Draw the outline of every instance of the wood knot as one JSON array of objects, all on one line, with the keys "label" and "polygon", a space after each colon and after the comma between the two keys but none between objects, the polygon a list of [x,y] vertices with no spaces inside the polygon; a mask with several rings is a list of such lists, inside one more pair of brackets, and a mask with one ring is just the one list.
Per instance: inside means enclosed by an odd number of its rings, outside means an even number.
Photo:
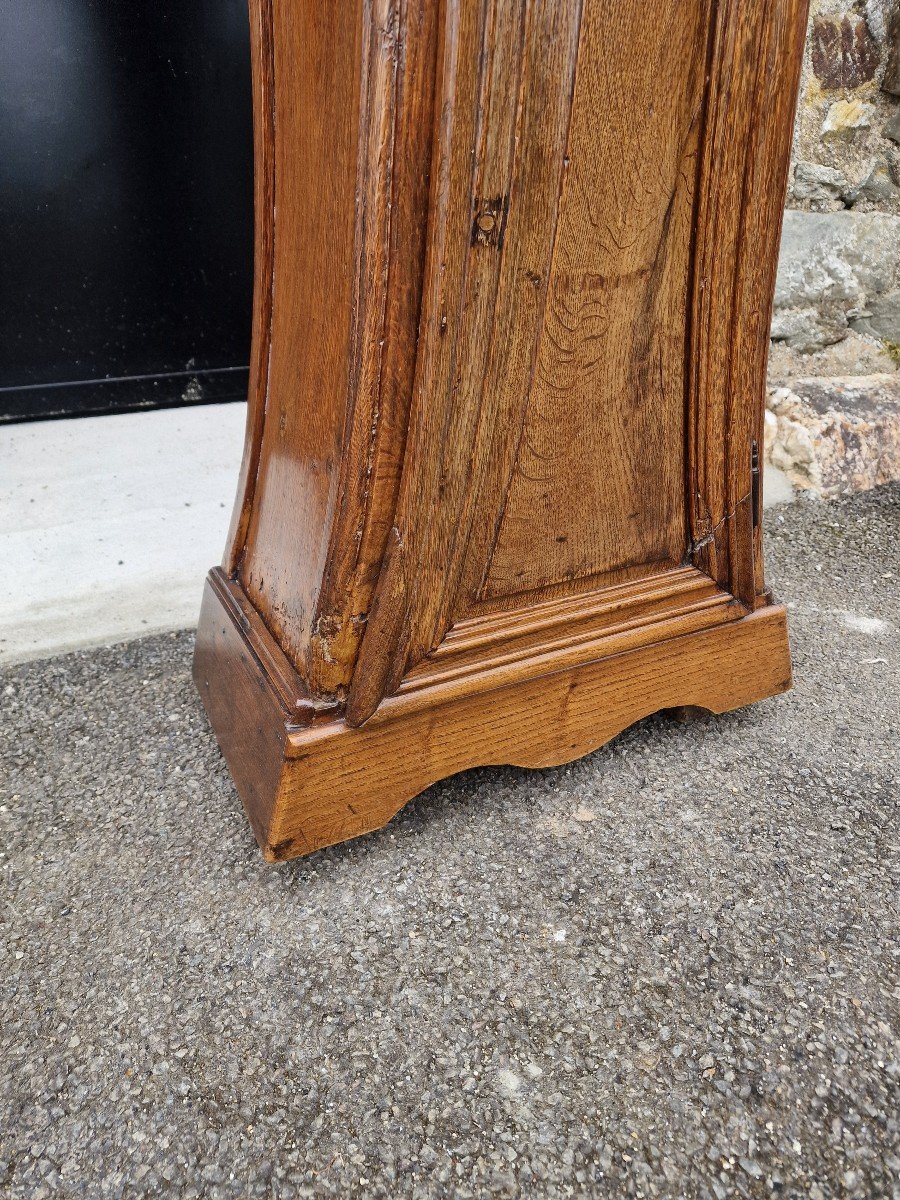
[{"label": "wood knot", "polygon": [[471,241],[472,245],[493,246],[500,249],[502,245],[509,205],[509,196],[500,196],[490,199],[475,199]]}]

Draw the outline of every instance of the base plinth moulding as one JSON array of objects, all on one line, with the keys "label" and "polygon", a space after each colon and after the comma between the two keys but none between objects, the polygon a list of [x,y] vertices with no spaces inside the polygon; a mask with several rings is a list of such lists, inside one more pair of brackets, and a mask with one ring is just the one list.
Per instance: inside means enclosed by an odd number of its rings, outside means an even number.
[{"label": "base plinth moulding", "polygon": [[264,856],[274,863],[379,829],[424,788],[449,775],[474,766],[507,764],[533,768],[560,765],[596,749],[634,722],[663,708],[699,708],[720,714],[787,690],[792,682],[784,608],[771,604],[742,617],[699,622],[681,616],[655,630],[663,638],[603,654],[603,645],[591,639],[506,662],[486,662],[472,674],[439,678],[386,700],[362,728],[352,728],[342,717],[308,708],[289,710],[277,680],[254,649],[252,629],[224,576],[217,570],[207,581],[194,675]]}]

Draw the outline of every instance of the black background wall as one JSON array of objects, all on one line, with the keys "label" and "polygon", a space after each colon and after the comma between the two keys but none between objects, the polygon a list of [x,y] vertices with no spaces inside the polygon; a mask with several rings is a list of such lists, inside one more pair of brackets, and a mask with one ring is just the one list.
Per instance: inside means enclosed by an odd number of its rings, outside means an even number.
[{"label": "black background wall", "polygon": [[0,421],[246,397],[252,282],[252,129],[247,0],[0,0]]}]

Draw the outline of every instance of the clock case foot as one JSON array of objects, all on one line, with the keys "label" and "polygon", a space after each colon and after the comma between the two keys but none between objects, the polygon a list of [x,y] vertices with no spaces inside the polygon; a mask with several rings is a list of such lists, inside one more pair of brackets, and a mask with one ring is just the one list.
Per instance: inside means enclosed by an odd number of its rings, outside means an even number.
[{"label": "clock case foot", "polygon": [[[790,689],[791,669],[784,607],[769,602],[744,615],[727,597],[635,623],[598,621],[596,630],[566,621],[567,636],[553,643],[514,654],[508,637],[493,642],[475,659],[440,662],[384,700],[360,728],[351,726],[337,705],[316,705],[237,585],[216,568],[206,582],[194,663],[194,679],[264,856],[270,863],[289,860],[383,827],[408,801],[440,779],[471,767],[504,764],[538,769],[563,764],[591,752],[640,719],[661,710],[698,708],[721,714]],[[686,594],[696,584],[685,571]]]}]

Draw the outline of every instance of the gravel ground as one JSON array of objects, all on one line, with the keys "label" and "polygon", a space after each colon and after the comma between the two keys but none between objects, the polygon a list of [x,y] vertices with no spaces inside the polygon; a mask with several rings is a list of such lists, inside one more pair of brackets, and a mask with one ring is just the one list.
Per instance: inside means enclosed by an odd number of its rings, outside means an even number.
[{"label": "gravel ground", "polygon": [[900,488],[826,505],[803,501],[769,514],[769,578],[791,606],[796,691],[748,710],[683,726],[655,716],[573,766],[538,772],[478,769],[434,787],[378,835],[277,869],[262,864],[190,682],[191,635],[164,636],[7,670],[2,677],[2,974],[0,978],[0,1193],[3,1197],[484,1196],[900,1196],[900,976],[897,963]]}]

